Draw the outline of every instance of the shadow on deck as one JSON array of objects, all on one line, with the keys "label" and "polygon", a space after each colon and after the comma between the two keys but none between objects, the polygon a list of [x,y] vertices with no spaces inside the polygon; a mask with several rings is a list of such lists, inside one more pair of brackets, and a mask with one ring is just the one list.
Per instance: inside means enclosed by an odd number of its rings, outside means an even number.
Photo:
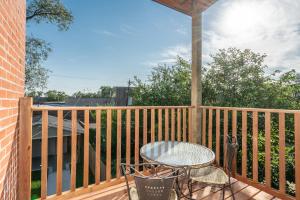
[{"label": "shadow on deck", "polygon": [[[128,198],[126,188],[126,183],[121,184],[117,185],[95,192],[79,196],[75,198],[72,198],[72,200],[105,200],[109,199],[114,200],[127,200]],[[249,199],[254,200],[265,200],[278,199],[273,196],[258,189],[254,187],[248,185],[242,182],[233,179],[232,183],[232,187],[234,192],[235,200],[247,200]],[[199,200],[218,200],[222,199],[222,190],[217,187],[207,186],[198,184],[194,186],[193,198]],[[225,199],[233,199],[230,191],[228,187],[225,193]]]}]

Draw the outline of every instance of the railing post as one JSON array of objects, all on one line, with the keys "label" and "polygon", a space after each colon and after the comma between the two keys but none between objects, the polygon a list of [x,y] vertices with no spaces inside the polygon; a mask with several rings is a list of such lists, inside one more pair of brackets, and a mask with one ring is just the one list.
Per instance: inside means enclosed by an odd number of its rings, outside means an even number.
[{"label": "railing post", "polygon": [[19,153],[18,172],[19,176],[18,183],[18,199],[22,199],[27,200],[31,199],[31,172],[32,162],[31,164],[32,156],[32,102],[32,98],[30,97],[22,97],[24,98],[20,98],[20,111],[19,126],[20,124],[19,133]]}]

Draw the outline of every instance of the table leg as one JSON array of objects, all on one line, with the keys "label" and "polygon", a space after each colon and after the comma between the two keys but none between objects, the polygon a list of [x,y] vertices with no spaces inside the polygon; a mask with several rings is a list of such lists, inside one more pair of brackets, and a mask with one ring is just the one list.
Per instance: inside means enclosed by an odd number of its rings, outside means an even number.
[{"label": "table leg", "polygon": [[[176,191],[178,195],[179,199],[182,198],[184,198],[190,200],[195,200],[192,197],[192,183],[190,179],[190,176],[191,168],[189,168],[185,171],[187,171],[186,176],[182,179],[184,180],[179,181],[179,179],[177,176],[176,181]],[[186,182],[188,188],[189,194],[185,195],[183,189],[183,187]]]}]

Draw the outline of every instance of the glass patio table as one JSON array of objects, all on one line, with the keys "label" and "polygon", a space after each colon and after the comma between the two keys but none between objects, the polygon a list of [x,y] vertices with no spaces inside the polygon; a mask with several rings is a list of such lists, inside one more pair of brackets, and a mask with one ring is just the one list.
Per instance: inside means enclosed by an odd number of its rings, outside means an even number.
[{"label": "glass patio table", "polygon": [[208,166],[212,164],[215,159],[215,155],[213,151],[206,147],[201,145],[184,142],[171,141],[167,142],[163,141],[161,142],[150,143],[143,146],[140,150],[140,154],[142,158],[148,162],[153,162],[168,166],[168,167],[179,168],[185,168],[187,173],[184,179],[181,182],[177,177],[176,184],[176,189],[181,198],[184,197],[184,198],[192,200],[192,191],[189,191],[189,195],[185,195],[182,190],[184,182],[188,182],[189,185],[190,177],[190,173],[191,169],[196,168],[200,168]]},{"label": "glass patio table", "polygon": [[183,142],[171,141],[167,142],[163,141],[161,142],[156,142],[147,144],[143,146],[140,150],[140,154],[143,159],[149,162],[154,162],[173,167],[180,167],[199,168],[208,166],[213,163],[215,159],[215,155],[213,151],[206,147],[201,145],[191,143]]}]

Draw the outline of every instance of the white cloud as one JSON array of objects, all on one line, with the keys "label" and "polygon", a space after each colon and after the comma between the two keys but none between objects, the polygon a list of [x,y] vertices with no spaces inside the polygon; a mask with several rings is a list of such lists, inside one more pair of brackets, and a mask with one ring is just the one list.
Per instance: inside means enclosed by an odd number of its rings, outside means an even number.
[{"label": "white cloud", "polygon": [[106,30],[94,30],[93,32],[97,34],[99,34],[110,37],[118,37],[118,35],[110,31]]},{"label": "white cloud", "polygon": [[191,60],[191,45],[185,44],[180,44],[182,45],[171,46],[164,49],[158,54],[157,54],[153,57],[156,57],[151,61],[146,61],[141,64],[146,65],[151,67],[156,66],[159,64],[173,64],[176,62],[178,55],[186,60]]},{"label": "white cloud", "polygon": [[[224,48],[235,47],[242,49],[251,49],[255,52],[267,54],[266,63],[270,68],[275,69],[287,70],[293,68],[300,72],[300,1],[290,0],[224,0],[218,2],[212,7],[205,12],[203,21],[205,21],[203,29],[203,64],[207,63],[211,61],[210,55],[216,53],[218,49]],[[191,44],[178,44],[180,45],[171,46],[161,51],[149,62],[143,63],[153,66],[164,63],[169,64],[175,62],[178,55],[188,60],[191,60]],[[184,29],[179,28],[176,32],[179,32]]]},{"label": "white cloud", "polygon": [[[205,55],[216,52],[216,50],[222,48],[235,47],[243,49],[249,48],[257,52],[264,53],[268,55],[266,62],[270,67],[277,68],[295,68],[300,71],[300,1],[288,0],[232,0],[234,1],[218,2],[222,5],[216,5],[220,8],[216,13],[215,19],[204,18],[204,20],[212,20],[211,25],[209,30],[204,30],[204,36],[205,40],[203,46]],[[208,61],[208,57],[204,57],[204,61]]]},{"label": "white cloud", "polygon": [[188,34],[187,30],[181,27],[182,28],[177,28],[175,31],[179,34],[186,36]]},{"label": "white cloud", "polygon": [[164,61],[172,62],[176,61],[177,56],[179,56],[185,59],[190,60],[191,52],[191,46],[189,45],[178,45],[176,46],[170,47],[163,50],[161,54],[162,60],[162,61],[166,60]]},{"label": "white cloud", "polygon": [[124,33],[130,35],[135,35],[136,31],[136,29],[135,28],[131,26],[126,24],[122,24],[120,27],[120,30]]}]

